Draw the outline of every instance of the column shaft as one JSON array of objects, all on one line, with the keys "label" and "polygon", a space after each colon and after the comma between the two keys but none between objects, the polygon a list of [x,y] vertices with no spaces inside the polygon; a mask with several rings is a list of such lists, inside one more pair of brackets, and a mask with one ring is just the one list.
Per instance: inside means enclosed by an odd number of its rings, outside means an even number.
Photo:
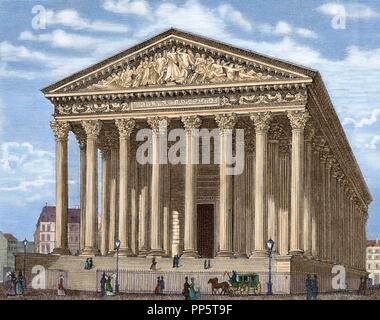
[{"label": "column shaft", "polygon": [[267,210],[267,137],[271,115],[268,111],[267,113],[257,113],[251,114],[251,119],[254,123],[255,127],[255,139],[256,143],[255,148],[256,151],[255,168],[255,239],[253,256],[266,256],[267,254],[266,240],[267,236],[266,228]]},{"label": "column shaft", "polygon": [[69,126],[68,122],[51,121],[51,127],[54,131],[56,143],[56,214],[55,237],[55,244],[53,253],[58,254],[69,254],[68,245],[68,162],[67,145]]},{"label": "column shaft", "polygon": [[102,256],[108,253],[109,246],[109,242],[108,234],[109,230],[110,214],[110,158],[110,150],[107,148],[102,150],[102,176],[101,211],[101,244],[100,248]]},{"label": "column shaft", "polygon": [[97,196],[98,191],[97,182],[98,172],[97,161],[97,138],[101,129],[101,123],[95,119],[81,122],[86,133],[87,139],[87,149],[86,158],[87,162],[86,169],[86,224],[85,247],[82,253],[84,255],[96,255],[100,254],[97,244],[98,217],[97,212],[97,203],[98,205]]},{"label": "column shaft", "polygon": [[288,117],[292,127],[292,152],[291,189],[291,225],[290,248],[291,254],[298,254],[303,252],[302,248],[301,237],[302,232],[301,223],[303,220],[303,206],[305,185],[304,176],[304,129],[309,116],[307,112],[293,111],[295,112],[288,112]]},{"label": "column shaft", "polygon": [[186,152],[185,175],[185,215],[184,238],[184,247],[183,256],[188,257],[198,257],[197,244],[197,171],[197,165],[196,161],[199,156],[199,150],[197,150],[198,144],[195,140],[197,138],[195,129],[199,128],[201,122],[199,118],[195,116],[181,118],[186,131]]},{"label": "column shaft", "polygon": [[233,254],[233,246],[232,239],[233,241],[232,228],[232,196],[233,190],[231,174],[228,173],[228,166],[232,157],[232,130],[236,123],[236,117],[233,113],[228,115],[217,115],[215,118],[219,128],[220,138],[220,178],[219,207],[219,246],[218,257],[231,257]]},{"label": "column shaft", "polygon": [[115,247],[115,241],[118,237],[118,231],[117,233],[118,227],[117,225],[118,217],[118,171],[119,153],[116,138],[111,149],[110,156],[110,190],[109,194],[110,200],[110,209],[109,207],[110,215],[109,220],[108,243],[108,251],[109,255],[114,255]]}]

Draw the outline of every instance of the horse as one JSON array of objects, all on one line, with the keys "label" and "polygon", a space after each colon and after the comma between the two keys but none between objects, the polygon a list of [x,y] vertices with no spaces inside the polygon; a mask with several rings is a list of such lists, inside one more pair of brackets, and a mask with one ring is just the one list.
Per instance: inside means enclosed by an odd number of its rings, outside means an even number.
[{"label": "horse", "polygon": [[223,282],[219,283],[218,278],[211,278],[210,280],[209,278],[208,284],[211,284],[212,288],[212,294],[213,296],[216,292],[217,294],[220,288],[221,290],[221,294],[227,295],[229,291],[229,286],[228,282]]}]

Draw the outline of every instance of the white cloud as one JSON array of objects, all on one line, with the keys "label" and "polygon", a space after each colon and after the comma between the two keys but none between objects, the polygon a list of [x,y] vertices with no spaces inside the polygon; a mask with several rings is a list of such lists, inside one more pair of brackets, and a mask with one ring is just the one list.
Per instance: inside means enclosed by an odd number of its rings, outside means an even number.
[{"label": "white cloud", "polygon": [[92,21],[88,19],[83,18],[76,10],[72,9],[64,9],[59,11],[47,10],[46,15],[47,19],[47,24],[54,25],[60,25],[78,30],[85,30],[99,32],[104,32],[125,33],[128,31],[128,27],[124,25],[98,20]]},{"label": "white cloud", "polygon": [[371,140],[369,144],[366,145],[366,148],[370,149],[375,150],[380,146],[380,135],[375,135]]},{"label": "white cloud", "polygon": [[344,15],[348,18],[355,19],[368,19],[377,17],[380,15],[377,11],[366,5],[358,3],[354,3],[344,4],[336,2],[329,2],[319,6],[316,10],[321,13],[327,15],[334,17],[340,15],[340,16]]},{"label": "white cloud", "polygon": [[25,198],[31,198],[37,193],[47,196],[51,196],[52,190],[54,190],[55,177],[54,170],[54,155],[47,151],[37,149],[31,144],[27,142],[22,143],[16,142],[7,142],[0,145],[0,200],[3,202],[8,202],[18,206],[25,205]]},{"label": "white cloud", "polygon": [[251,31],[252,29],[252,25],[250,21],[244,17],[242,13],[241,12],[237,10],[229,4],[223,4],[217,7],[217,9],[219,14],[223,19],[232,23],[240,27],[244,30],[247,31]]},{"label": "white cloud", "polygon": [[317,34],[313,31],[309,29],[305,28],[298,28],[293,26],[287,22],[285,21],[279,21],[274,27],[270,27],[266,26],[261,30],[267,30],[267,32],[271,32],[275,34],[282,35],[292,35],[292,34],[301,36],[307,38],[317,38]]},{"label": "white cloud", "polygon": [[89,49],[90,47],[94,47],[105,41],[102,39],[70,33],[66,32],[62,30],[58,29],[53,31],[49,33],[35,34],[27,30],[20,33],[19,40],[28,41],[42,42],[49,43],[52,47],[70,49]]},{"label": "white cloud", "polygon": [[352,124],[357,128],[360,128],[366,126],[370,126],[374,124],[378,121],[378,117],[380,116],[380,109],[374,109],[370,115],[369,117],[365,117],[358,120],[356,120],[352,118],[345,118],[343,121],[343,125]]},{"label": "white cloud", "polygon": [[142,0],[104,0],[102,4],[103,8],[108,11],[116,13],[127,14],[131,14],[149,17],[151,13],[150,5],[149,5],[148,1]]}]

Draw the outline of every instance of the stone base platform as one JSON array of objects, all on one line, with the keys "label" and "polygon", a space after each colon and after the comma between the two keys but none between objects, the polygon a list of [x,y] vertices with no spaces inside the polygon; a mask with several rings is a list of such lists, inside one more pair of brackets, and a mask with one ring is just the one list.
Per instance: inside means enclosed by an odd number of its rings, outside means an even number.
[{"label": "stone base platform", "polygon": [[[151,257],[119,257],[119,283],[121,292],[152,293],[158,277],[164,276],[166,293],[181,294],[183,283],[186,276],[190,279],[194,277],[196,283],[204,294],[211,294],[211,286],[207,283],[210,278],[218,278],[219,282],[227,281],[229,276],[224,273],[236,270],[238,274],[255,272],[259,275],[263,293],[266,292],[268,277],[268,257],[242,258],[221,258],[211,259],[211,269],[204,269],[204,259],[186,258],[180,258],[180,268],[172,268],[172,258],[165,258],[157,257],[157,270],[150,271]],[[47,256],[39,255],[37,260],[36,256],[33,261],[34,265],[39,264],[46,267],[46,289],[56,289],[59,277],[63,275],[66,288],[71,290],[100,291],[100,276],[104,272],[109,275],[116,275],[116,257],[109,257],[97,256],[93,257],[93,267],[90,271],[83,268],[86,257],[76,256],[56,256],[53,260],[51,255]],[[272,262],[272,271],[273,293],[278,294],[294,294],[305,293],[304,282],[307,274],[318,274],[320,292],[332,292],[332,270],[333,264],[300,256],[287,256],[274,255]],[[366,275],[366,271],[346,268],[346,281],[349,290],[356,290],[359,286],[360,277]]]}]

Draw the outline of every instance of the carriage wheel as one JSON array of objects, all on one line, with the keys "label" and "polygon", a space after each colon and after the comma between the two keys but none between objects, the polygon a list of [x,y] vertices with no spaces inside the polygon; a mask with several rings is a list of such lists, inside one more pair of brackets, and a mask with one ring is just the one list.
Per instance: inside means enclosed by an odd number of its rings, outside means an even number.
[{"label": "carriage wheel", "polygon": [[229,290],[228,294],[229,292],[229,296],[234,296],[234,289],[235,288],[231,287],[230,286]]},{"label": "carriage wheel", "polygon": [[248,296],[249,292],[249,286],[246,282],[245,284],[242,284],[240,288],[240,294],[243,296]]}]

